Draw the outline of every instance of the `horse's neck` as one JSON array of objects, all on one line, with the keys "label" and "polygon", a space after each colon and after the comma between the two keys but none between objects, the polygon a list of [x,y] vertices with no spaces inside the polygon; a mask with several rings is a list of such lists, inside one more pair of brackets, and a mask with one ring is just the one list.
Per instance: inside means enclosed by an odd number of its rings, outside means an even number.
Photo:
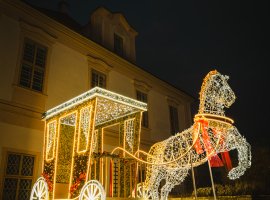
[{"label": "horse's neck", "polygon": [[225,116],[224,107],[223,105],[217,102],[213,101],[209,98],[206,98],[201,100],[199,110],[199,114],[213,114],[223,116]]},{"label": "horse's neck", "polygon": [[213,114],[223,116],[225,116],[225,113],[223,109],[223,108],[224,107],[219,104],[207,104],[207,102],[202,106],[204,107],[199,109],[199,114]]}]

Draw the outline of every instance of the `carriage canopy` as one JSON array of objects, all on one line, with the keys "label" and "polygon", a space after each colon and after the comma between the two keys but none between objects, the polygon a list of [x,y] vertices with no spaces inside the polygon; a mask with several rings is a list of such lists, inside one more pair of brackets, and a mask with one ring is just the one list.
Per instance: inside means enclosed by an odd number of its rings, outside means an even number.
[{"label": "carriage canopy", "polygon": [[[77,197],[79,195],[81,188],[88,180],[95,179],[100,181],[104,186],[106,191],[117,196],[127,196],[122,192],[130,190],[136,184],[131,181],[123,191],[112,191],[112,182],[108,183],[107,172],[109,167],[106,165],[108,159],[95,156],[104,153],[103,148],[103,129],[117,123],[120,127],[119,132],[119,145],[131,153],[135,152],[139,149],[140,137],[140,123],[143,111],[147,111],[147,104],[101,88],[96,87],[51,109],[43,114],[43,119],[45,122],[45,130],[43,156],[43,175],[49,187],[51,199],[68,199]],[[129,177],[126,175],[122,177],[119,175],[118,182],[122,182]],[[133,176],[133,172],[129,171],[129,176]],[[119,174],[122,169],[120,169],[121,162],[119,165]]]}]

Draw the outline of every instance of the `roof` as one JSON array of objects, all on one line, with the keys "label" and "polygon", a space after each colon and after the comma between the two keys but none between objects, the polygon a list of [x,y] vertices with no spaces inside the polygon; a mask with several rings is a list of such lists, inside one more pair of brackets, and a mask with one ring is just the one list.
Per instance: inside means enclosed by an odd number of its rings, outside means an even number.
[{"label": "roof", "polygon": [[43,119],[47,120],[55,116],[63,114],[70,110],[78,108],[81,105],[96,98],[97,98],[97,105],[96,112],[95,125],[99,125],[115,119],[117,119],[137,112],[146,111],[147,109],[147,104],[119,94],[97,87],[92,89],[61,104],[47,111],[43,115]]},{"label": "roof", "polygon": [[61,12],[44,8],[39,7],[31,4],[25,1],[22,1],[25,3],[49,17],[62,24],[76,32],[82,34],[82,32],[83,26],[66,13]]},{"label": "roof", "polygon": [[[84,26],[80,24],[70,16],[68,14],[57,11],[51,10],[45,8],[41,8],[33,5],[29,3],[24,0],[21,0],[30,6],[44,14],[60,23],[90,40],[96,43],[109,50],[110,51],[107,47],[102,45],[103,44],[98,43],[90,38],[84,34]],[[188,96],[194,101],[196,98],[184,90],[173,84],[163,79],[162,79],[151,72],[133,62],[128,60],[130,62],[140,69],[141,69],[156,78],[169,85]],[[121,15],[117,12],[115,13],[110,13],[112,14],[116,14],[116,16],[121,17],[123,22],[127,22],[125,18],[121,13]],[[103,7],[98,7],[93,12],[93,13],[99,10],[104,10],[108,11],[109,10]],[[136,35],[137,33],[130,25],[129,27]]]},{"label": "roof", "polygon": [[110,18],[117,18],[119,19],[119,23],[121,23],[123,27],[124,27],[126,31],[131,33],[136,36],[137,34],[138,36],[138,32],[130,25],[125,17],[122,13],[118,12],[114,12],[108,11],[110,10],[104,7],[105,6],[102,6],[98,7],[92,12],[91,17],[96,16],[94,15],[99,15],[110,16]]}]

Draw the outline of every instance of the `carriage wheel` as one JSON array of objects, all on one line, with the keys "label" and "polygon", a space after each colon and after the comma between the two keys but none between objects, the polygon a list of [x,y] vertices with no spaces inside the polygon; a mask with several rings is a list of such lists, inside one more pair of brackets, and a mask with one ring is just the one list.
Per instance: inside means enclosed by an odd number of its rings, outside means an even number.
[{"label": "carriage wheel", "polygon": [[143,183],[139,183],[138,185],[137,183],[137,197],[140,198],[148,200],[152,199],[151,198],[151,196],[148,190],[144,187]]},{"label": "carriage wheel", "polygon": [[36,182],[33,187],[31,192],[30,199],[31,200],[48,200],[49,194],[48,190],[48,186],[44,178],[42,177],[40,177]]},{"label": "carriage wheel", "polygon": [[80,193],[79,200],[105,200],[106,198],[105,192],[102,186],[98,181],[94,180],[90,180],[84,185]]}]

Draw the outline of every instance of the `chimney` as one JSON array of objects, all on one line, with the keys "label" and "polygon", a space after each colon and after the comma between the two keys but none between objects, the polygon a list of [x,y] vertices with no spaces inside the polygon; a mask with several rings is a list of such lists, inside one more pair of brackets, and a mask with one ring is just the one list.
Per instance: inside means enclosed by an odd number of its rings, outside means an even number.
[{"label": "chimney", "polygon": [[69,13],[69,3],[67,1],[63,0],[61,0],[60,2],[59,0],[58,7],[58,11],[60,12],[68,15]]}]

